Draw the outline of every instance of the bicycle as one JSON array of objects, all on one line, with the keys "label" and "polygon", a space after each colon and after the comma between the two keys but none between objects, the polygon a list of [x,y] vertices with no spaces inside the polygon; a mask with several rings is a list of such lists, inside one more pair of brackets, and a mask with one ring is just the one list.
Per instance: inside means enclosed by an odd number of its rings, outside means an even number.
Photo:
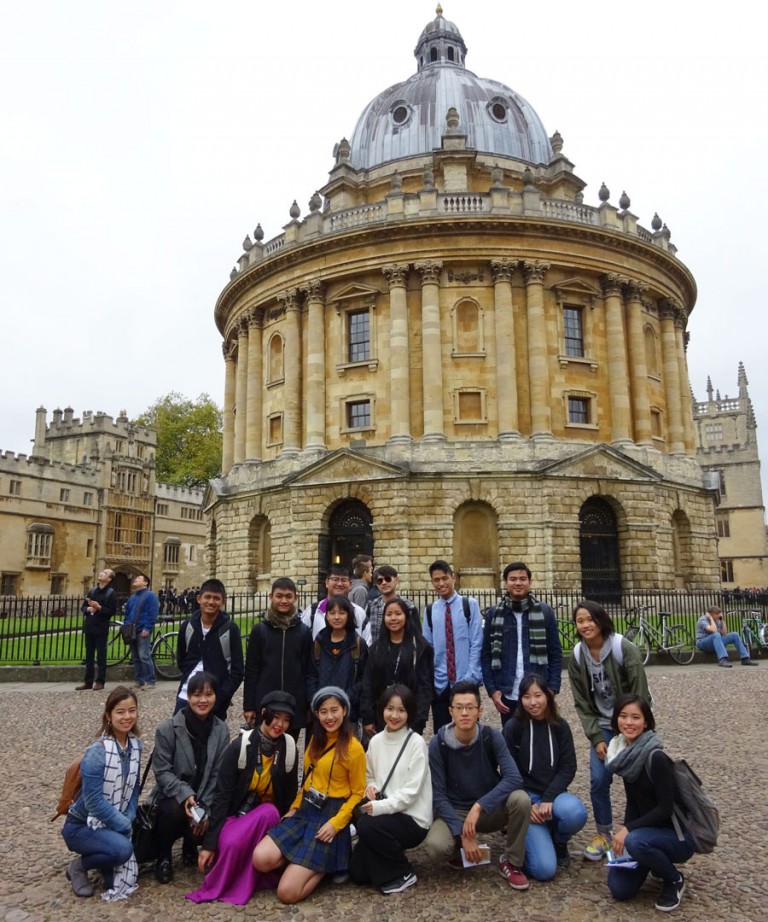
[{"label": "bicycle", "polygon": [[559,603],[553,606],[553,610],[555,614],[557,628],[562,650],[566,652],[572,651],[578,639],[573,620],[569,617],[561,618],[559,615],[560,609],[568,609],[571,607],[566,603]]},{"label": "bicycle", "polygon": [[754,651],[759,655],[768,650],[768,622],[762,621],[762,613],[758,610],[736,609],[726,613],[730,616],[735,616],[741,618],[742,624],[742,639],[751,656]]},{"label": "bicycle", "polygon": [[[163,628],[169,623],[174,624],[173,618],[159,617],[152,636],[151,655],[156,672],[159,677],[170,680],[180,679],[181,673],[176,663],[176,655],[178,630],[167,631]],[[110,636],[107,647],[107,667],[117,665],[128,660],[132,648],[123,640],[120,631],[124,623],[117,619],[110,621]]]},{"label": "bicycle", "polygon": [[647,665],[650,659],[652,645],[655,645],[657,650],[667,652],[674,661],[682,665],[690,664],[694,660],[695,651],[693,634],[682,624],[669,625],[666,620],[671,617],[671,612],[658,612],[662,628],[655,627],[645,615],[645,612],[651,610],[651,605],[635,607],[626,612],[626,621],[629,626],[624,636],[637,647],[643,659],[643,664]]}]

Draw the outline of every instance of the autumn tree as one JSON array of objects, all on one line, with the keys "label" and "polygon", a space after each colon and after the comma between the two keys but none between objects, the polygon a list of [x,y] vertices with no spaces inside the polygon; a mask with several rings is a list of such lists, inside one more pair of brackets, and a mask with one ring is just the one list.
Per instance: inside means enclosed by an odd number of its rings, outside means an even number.
[{"label": "autumn tree", "polygon": [[195,400],[188,399],[176,392],[171,392],[159,399],[136,419],[136,423],[157,430],[156,475],[158,481],[190,487],[205,487],[209,479],[220,475],[222,460],[222,411],[207,394],[202,394]]}]

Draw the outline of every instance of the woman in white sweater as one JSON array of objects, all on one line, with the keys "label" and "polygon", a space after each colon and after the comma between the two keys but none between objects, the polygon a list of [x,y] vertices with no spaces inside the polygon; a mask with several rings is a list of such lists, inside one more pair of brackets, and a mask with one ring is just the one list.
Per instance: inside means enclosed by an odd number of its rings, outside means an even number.
[{"label": "woman in white sweater", "polygon": [[379,700],[378,707],[385,729],[371,739],[367,753],[367,779],[366,798],[356,822],[358,841],[353,851],[349,871],[355,883],[371,883],[385,894],[399,893],[416,883],[417,878],[406,856],[406,850],[418,846],[425,838],[432,821],[432,789],[427,746],[421,736],[413,730],[417,717],[417,706],[414,693],[405,685],[393,685],[385,690]]}]

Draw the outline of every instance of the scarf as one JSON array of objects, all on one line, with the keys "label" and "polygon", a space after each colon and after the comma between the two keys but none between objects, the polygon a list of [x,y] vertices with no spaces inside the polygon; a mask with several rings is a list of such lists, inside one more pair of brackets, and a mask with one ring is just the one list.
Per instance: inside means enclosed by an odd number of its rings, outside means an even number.
[{"label": "scarf", "polygon": [[295,610],[290,613],[284,614],[278,612],[270,605],[265,614],[264,619],[273,626],[284,631],[291,627],[295,623],[296,617],[296,612]]},{"label": "scarf", "polygon": [[[529,594],[524,600],[514,601],[507,596],[501,602],[494,611],[491,627],[491,670],[502,670],[502,648],[505,618],[512,617],[515,611],[528,612],[529,650],[529,663],[539,665],[548,665],[547,641],[544,614],[539,601]],[[522,644],[522,636],[517,641]]]},{"label": "scarf", "polygon": [[[138,740],[133,734],[129,734],[127,750],[124,756],[118,743],[113,737],[105,736],[101,738],[104,747],[105,763],[103,786],[103,798],[118,811],[124,814],[139,778],[140,754]],[[102,899],[109,902],[125,899],[137,889],[138,866],[133,852],[127,862],[114,868],[114,878],[112,887],[102,894]],[[105,824],[94,816],[88,815],[87,824],[91,829],[105,828]],[[123,772],[123,758],[128,758],[129,762],[127,774]]]},{"label": "scarf", "polygon": [[183,711],[187,732],[190,738],[195,762],[195,775],[192,787],[197,791],[202,785],[202,780],[207,762],[208,741],[213,728],[214,721],[212,711],[205,720],[200,718],[192,712],[191,708],[186,707]]},{"label": "scarf", "polygon": [[663,744],[654,731],[647,730],[633,742],[629,743],[624,736],[620,734],[613,738],[609,744],[604,764],[606,769],[609,773],[618,775],[628,782],[634,782],[639,778],[643,771],[650,753],[658,749],[664,749]]}]

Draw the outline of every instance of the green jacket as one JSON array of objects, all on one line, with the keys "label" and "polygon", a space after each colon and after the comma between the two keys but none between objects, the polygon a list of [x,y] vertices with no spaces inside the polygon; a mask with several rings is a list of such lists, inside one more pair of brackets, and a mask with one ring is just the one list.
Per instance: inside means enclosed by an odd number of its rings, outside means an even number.
[{"label": "green jacket", "polygon": [[[603,734],[599,723],[601,715],[595,704],[591,686],[591,678],[587,658],[590,654],[583,645],[578,662],[575,655],[571,654],[568,665],[568,673],[576,711],[581,721],[584,731],[592,746],[604,741]],[[602,664],[617,698],[623,694],[630,693],[639,695],[650,703],[651,697],[641,656],[634,644],[622,637],[621,644],[623,663],[619,664],[611,651]]]}]

